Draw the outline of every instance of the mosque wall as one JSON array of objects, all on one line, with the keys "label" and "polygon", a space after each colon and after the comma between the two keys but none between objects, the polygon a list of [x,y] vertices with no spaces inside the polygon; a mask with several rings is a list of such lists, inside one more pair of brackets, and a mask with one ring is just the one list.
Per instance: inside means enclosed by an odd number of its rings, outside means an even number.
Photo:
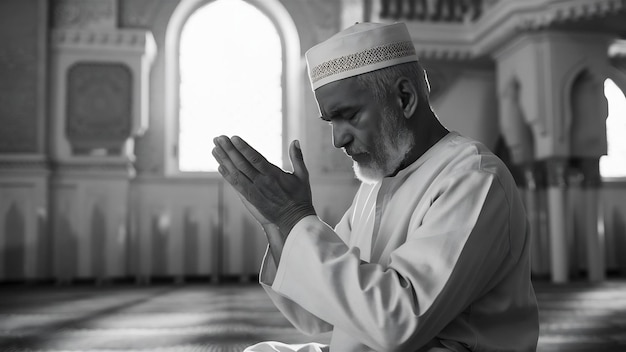
[{"label": "mosque wall", "polygon": [[[0,280],[54,280],[62,283],[85,279],[101,281],[129,277],[145,283],[164,276],[181,282],[191,277],[214,279],[234,275],[248,281],[257,271],[266,246],[262,231],[245,209],[232,189],[216,175],[181,175],[168,172],[168,158],[173,157],[167,139],[172,123],[167,106],[166,42],[168,25],[181,0],[4,0],[0,2],[0,124],[0,172]],[[332,145],[330,126],[319,120],[317,108],[309,86],[303,52],[363,16],[376,2],[348,0],[274,0],[290,14],[300,43],[298,116],[287,116],[289,139],[300,138],[311,177],[315,207],[322,219],[334,225],[347,209],[358,185],[352,174],[350,159]],[[436,57],[423,60],[431,81],[433,105],[445,126],[475,138],[496,151],[508,127],[517,132],[518,127],[502,126],[502,93],[497,66],[493,59],[478,65],[465,65],[463,60]],[[623,183],[604,184],[599,191],[601,234],[605,242],[606,268],[626,273],[626,263],[620,254],[626,243],[626,188]],[[536,274],[549,272],[548,210],[542,202],[530,215],[538,228]],[[577,216],[584,208],[572,206],[565,209],[571,238],[568,247],[573,265],[585,266],[584,236],[575,232]],[[547,197],[539,181],[539,190],[533,193],[525,182],[519,186],[528,199]],[[525,153],[508,145],[512,160]],[[574,188],[569,199],[584,196]],[[128,109],[114,110],[113,106],[123,106],[126,101]],[[80,72],[96,63],[97,69]]]},{"label": "mosque wall", "polygon": [[48,29],[46,20],[48,7],[47,1],[33,0],[11,0],[0,2],[0,278],[16,280],[24,278],[39,278],[49,275],[48,268],[51,259],[47,234],[48,218],[48,178],[50,172],[45,162],[48,118],[46,90],[47,84],[47,43]]}]

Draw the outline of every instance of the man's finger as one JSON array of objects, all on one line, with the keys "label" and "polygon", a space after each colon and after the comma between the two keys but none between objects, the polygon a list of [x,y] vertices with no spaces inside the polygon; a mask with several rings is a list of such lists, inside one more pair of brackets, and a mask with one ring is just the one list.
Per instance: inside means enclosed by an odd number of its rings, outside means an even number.
[{"label": "man's finger", "polygon": [[253,181],[251,180],[242,172],[236,167],[225,152],[217,145],[212,151],[213,155],[219,164],[218,171],[226,181],[230,183],[236,190],[244,194],[247,194],[249,188],[253,187]]},{"label": "man's finger", "polygon": [[213,150],[212,153],[220,165],[218,167],[218,171],[227,182],[233,186],[238,193],[247,198],[253,192],[254,186],[249,178],[235,167],[230,159],[216,146]]},{"label": "man's finger", "polygon": [[299,141],[296,140],[291,143],[289,150],[289,156],[294,170],[294,174],[301,179],[308,180],[309,174],[305,164],[302,152]]},{"label": "man's finger", "polygon": [[214,139],[215,146],[220,148],[222,153],[231,161],[233,166],[242,173],[250,180],[253,181],[259,174],[259,172],[239,151],[233,144],[229,138],[225,136],[221,136]]},{"label": "man's finger", "polygon": [[[212,154],[216,160],[227,174],[238,170],[230,158],[228,154],[224,151],[222,147],[216,143],[216,144],[212,151]],[[218,170],[219,172],[219,167]]]},{"label": "man's finger", "polygon": [[244,140],[238,136],[233,136],[231,140],[233,144],[237,149],[247,160],[252,166],[262,174],[270,174],[277,171],[282,170],[268,161],[265,157],[252,147]]}]

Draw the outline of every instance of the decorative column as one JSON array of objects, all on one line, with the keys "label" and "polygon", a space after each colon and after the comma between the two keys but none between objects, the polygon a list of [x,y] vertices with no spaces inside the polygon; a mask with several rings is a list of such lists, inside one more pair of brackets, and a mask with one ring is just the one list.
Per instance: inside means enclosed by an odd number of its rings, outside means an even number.
[{"label": "decorative column", "polygon": [[546,189],[546,180],[544,163],[538,162],[531,162],[518,166],[522,169],[525,184],[524,197],[528,220],[532,235],[531,252],[531,257],[532,273],[540,277],[549,276],[550,270],[550,257],[549,232],[547,230]]},{"label": "decorative column", "polygon": [[[531,33],[522,33],[496,51],[499,90],[504,93],[513,86],[519,86],[516,100],[523,115],[524,124],[519,125],[531,131],[534,150],[534,159],[545,162],[547,174],[547,211],[549,224],[551,276],[554,282],[567,282],[569,278],[570,259],[569,252],[572,245],[566,201],[568,193],[567,172],[570,156],[578,156],[581,145],[592,145],[598,141],[606,141],[601,132],[604,128],[604,122],[597,117],[604,115],[601,111],[594,111],[592,107],[598,107],[598,93],[594,82],[608,66],[607,53],[610,37],[604,34],[566,33],[547,30]],[[585,155],[600,155],[595,147]],[[500,102],[507,102],[504,96]],[[507,116],[515,115],[508,112]]]},{"label": "decorative column", "polygon": [[550,248],[550,264],[552,281],[556,283],[566,283],[569,279],[569,259],[570,245],[567,234],[566,207],[567,177],[566,173],[567,167],[567,158],[551,158],[546,161],[547,173],[547,207],[549,218]]},{"label": "decorative column", "polygon": [[[585,261],[580,261],[581,267],[586,267],[589,281],[601,281],[605,279],[606,273],[604,234],[599,231],[599,222],[603,221],[598,194],[601,183],[601,179],[599,171],[599,158],[607,152],[606,119],[608,115],[608,107],[604,92],[604,81],[606,77],[606,70],[593,67],[586,67],[570,77],[566,86],[566,102],[569,106],[570,113],[569,118],[570,123],[569,136],[573,164],[577,166],[580,182],[580,197],[576,205],[579,211],[576,221],[571,222],[578,225],[576,239],[583,245],[584,250],[582,254]],[[608,57],[606,62],[608,67]]]},{"label": "decorative column", "polygon": [[581,239],[585,250],[586,264],[588,279],[593,282],[602,281],[606,278],[606,266],[605,243],[603,229],[600,222],[604,219],[599,194],[600,187],[602,183],[599,171],[599,158],[584,158],[580,161],[583,178],[582,183],[582,199],[581,203],[582,227],[583,238]]},{"label": "decorative column", "polygon": [[128,237],[129,183],[134,174],[132,163],[134,159],[132,139],[147,127],[149,70],[155,53],[155,44],[151,33],[141,30],[117,28],[117,2],[113,0],[62,0],[55,3],[51,41],[51,138],[50,148],[53,165],[51,189],[53,231],[54,277],[60,282],[68,282],[77,278],[103,280],[127,274],[126,254]]},{"label": "decorative column", "polygon": [[544,212],[541,201],[543,196],[539,192],[545,192],[545,185],[540,166],[535,160],[535,149],[533,133],[529,122],[520,101],[522,86],[516,78],[512,77],[509,82],[501,81],[499,97],[499,119],[500,131],[504,138],[511,157],[512,163],[522,171],[523,179],[520,191],[523,195],[531,236],[531,264],[533,274],[542,276],[548,273],[549,248],[547,241],[547,235],[542,226],[542,216]]}]

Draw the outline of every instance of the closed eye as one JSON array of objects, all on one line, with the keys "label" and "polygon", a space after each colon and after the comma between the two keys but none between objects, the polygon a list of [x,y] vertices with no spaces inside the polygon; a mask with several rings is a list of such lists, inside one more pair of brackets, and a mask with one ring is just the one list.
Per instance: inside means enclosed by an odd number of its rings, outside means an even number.
[{"label": "closed eye", "polygon": [[328,115],[324,115],[320,116],[320,119],[331,124],[335,121],[339,120],[344,121],[350,121],[354,119],[357,115],[360,109],[353,107],[344,107],[346,108],[341,108],[334,111]]}]

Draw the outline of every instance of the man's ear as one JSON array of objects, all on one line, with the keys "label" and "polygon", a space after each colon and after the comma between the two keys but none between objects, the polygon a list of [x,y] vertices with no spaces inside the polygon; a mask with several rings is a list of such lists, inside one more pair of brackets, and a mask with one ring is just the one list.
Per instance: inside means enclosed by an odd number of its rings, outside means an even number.
[{"label": "man's ear", "polygon": [[397,101],[403,112],[404,117],[408,119],[412,117],[417,109],[419,101],[419,96],[417,92],[417,88],[415,86],[410,80],[405,77],[400,77],[395,83],[396,93],[396,97]]}]

